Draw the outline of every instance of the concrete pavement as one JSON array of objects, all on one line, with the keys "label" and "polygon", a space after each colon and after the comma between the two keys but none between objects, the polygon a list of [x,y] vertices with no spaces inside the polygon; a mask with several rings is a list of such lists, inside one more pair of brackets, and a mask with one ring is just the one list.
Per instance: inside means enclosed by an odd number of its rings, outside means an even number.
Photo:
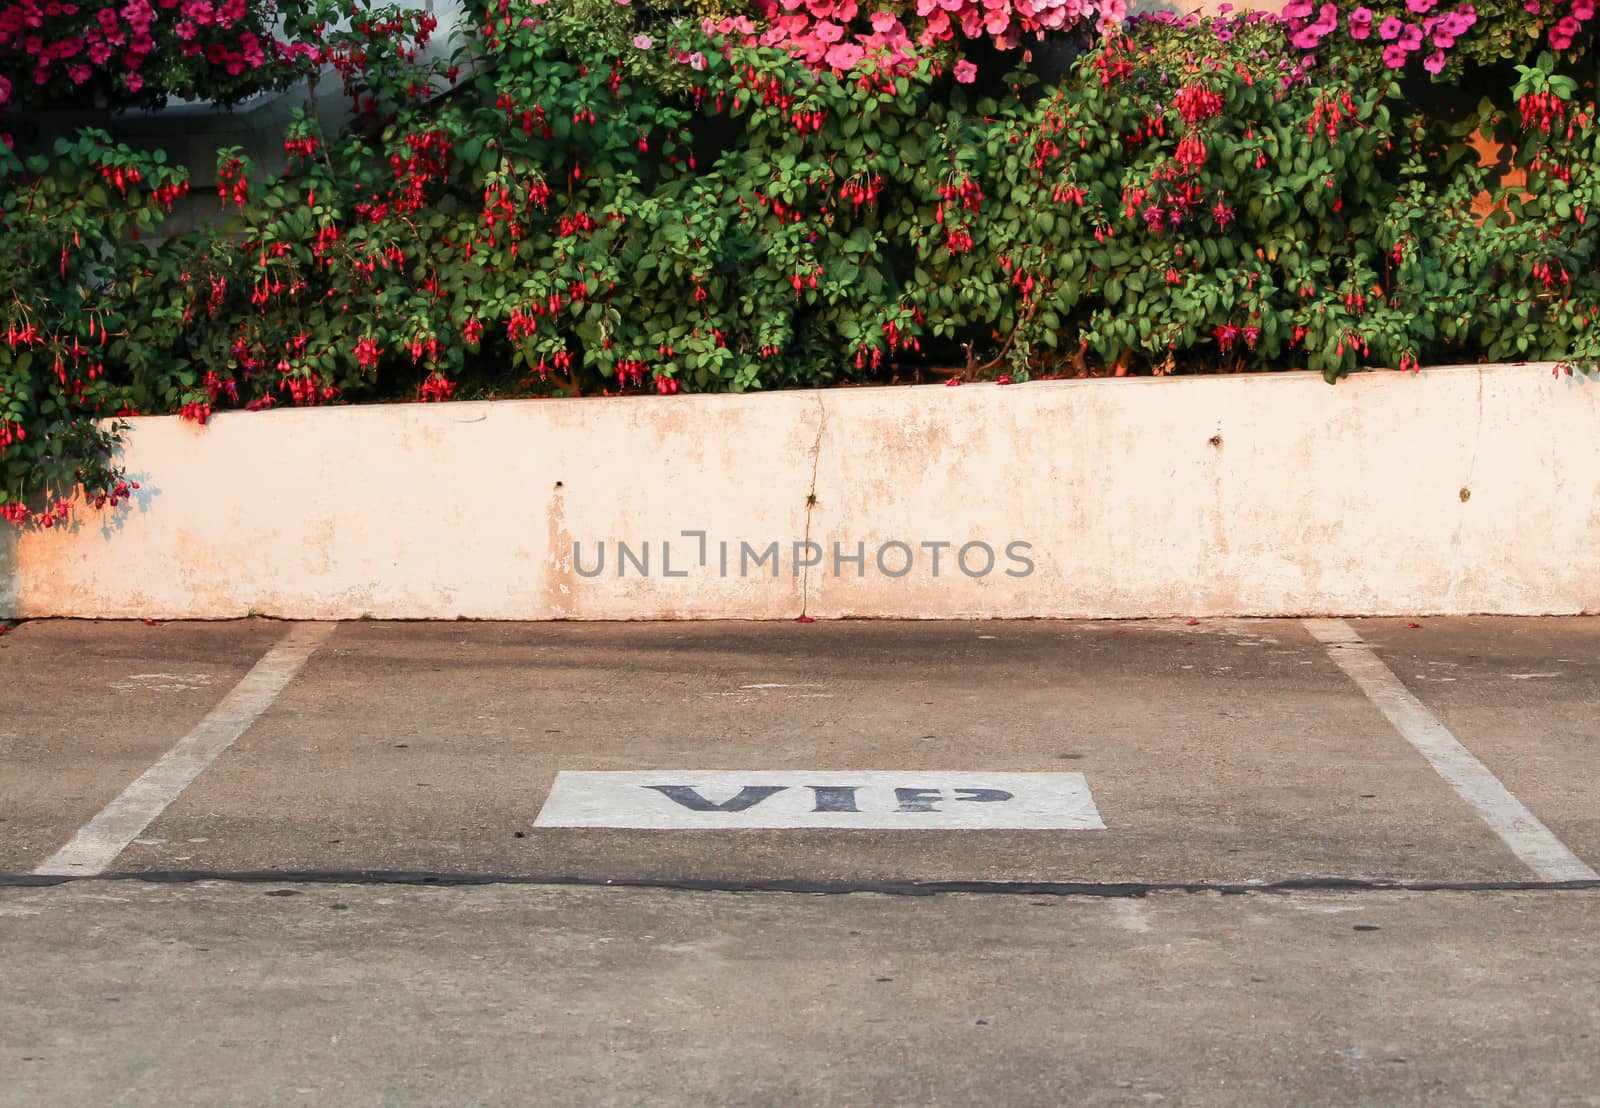
[{"label": "concrete pavement", "polygon": [[58,888],[10,889],[0,900],[6,958],[0,1007],[0,1103],[251,1104],[1008,1104],[1596,1104],[1600,981],[1591,935],[1600,893],[1157,894],[1146,898],[813,896],[500,886],[461,889],[81,882]]},{"label": "concrete pavement", "polygon": [[[546,1079],[582,1103],[1100,1101],[1597,1102],[1595,898],[1600,894],[1600,618],[1349,620],[1347,645],[1302,621],[677,624],[346,623],[316,631],[260,619],[208,624],[28,622],[0,637],[0,1066],[0,1101],[517,1101]],[[814,808],[838,827],[675,830],[538,824],[559,773],[656,773],[591,801],[704,821]],[[994,829],[1033,778],[1082,783],[1098,819],[1094,829]],[[151,819],[110,852],[102,879],[39,887],[57,852],[145,804]],[[920,808],[950,814],[954,828],[913,830]],[[881,896],[931,887],[989,889],[988,895]],[[749,775],[748,792],[699,777],[711,769]],[[859,890],[842,897],[711,889]],[[521,882],[452,890],[395,883],[408,882]]]}]

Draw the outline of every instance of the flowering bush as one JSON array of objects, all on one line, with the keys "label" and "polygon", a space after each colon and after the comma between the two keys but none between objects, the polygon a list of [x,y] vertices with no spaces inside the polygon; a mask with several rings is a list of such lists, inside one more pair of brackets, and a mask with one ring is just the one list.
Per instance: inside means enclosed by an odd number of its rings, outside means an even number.
[{"label": "flowering bush", "polygon": [[[726,18],[716,25],[719,33],[740,33],[746,41],[786,49],[813,66],[824,66],[842,74],[864,62],[895,72],[907,71],[914,62],[916,48],[960,40],[988,40],[1001,50],[1013,50],[1030,38],[1042,38],[1047,32],[1066,32],[1091,23],[1103,34],[1120,28],[1127,15],[1126,0],[919,0],[862,7],[856,0],[761,0],[761,13],[768,27],[758,35],[748,19]],[[954,65],[956,80],[971,84],[977,71],[973,61],[964,58]]]},{"label": "flowering bush", "polygon": [[101,132],[87,131],[76,142],[59,141],[50,160],[33,155],[24,166],[8,148],[0,147],[0,224],[11,288],[4,310],[5,344],[0,350],[0,519],[49,527],[66,520],[69,502],[80,493],[94,506],[115,506],[131,492],[109,461],[108,453],[121,425],[95,421],[118,412],[127,389],[128,357],[144,324],[136,308],[150,290],[145,271],[148,253],[129,240],[156,227],[167,209],[188,188],[182,174],[166,166],[163,155],[137,155]]},{"label": "flowering bush", "polygon": [[[174,95],[230,101],[288,80],[315,55],[314,47],[279,40],[272,29],[281,16],[272,3],[249,3],[245,0],[3,0],[0,4],[0,107],[10,102],[25,106],[155,105]],[[304,12],[289,10],[281,13],[285,29],[300,29]]]},{"label": "flowering bush", "polygon": [[1449,71],[1460,78],[1464,66],[1521,60],[1542,41],[1552,49],[1574,56],[1587,50],[1593,38],[1596,0],[1376,0],[1289,0],[1281,10],[1292,46],[1298,49],[1380,61],[1386,69],[1402,70],[1415,65],[1434,77]]},{"label": "flowering bush", "polygon": [[[341,135],[302,115],[283,138],[288,168],[269,176],[239,150],[222,151],[216,184],[219,225],[152,243],[163,209],[187,184],[156,155],[137,155],[92,132],[42,158],[0,158],[0,245],[18,276],[0,311],[0,510],[10,519],[58,526],[75,491],[111,504],[130,492],[107,459],[121,413],[175,411],[202,425],[217,411],[364,399],[734,390],[946,377],[1129,374],[1311,367],[1334,379],[1358,366],[1485,358],[1600,358],[1595,93],[1554,50],[1524,61],[1509,89],[1479,82],[1480,103],[1430,115],[1379,52],[1295,46],[1296,25],[1257,15],[1141,21],[1091,47],[1062,83],[1044,86],[1022,68],[969,88],[967,63],[908,9],[804,9],[813,18],[884,36],[876,58],[819,53],[744,16],[677,22],[610,0],[492,0],[452,62],[422,60],[428,16],[376,9],[321,37],[316,59],[336,68],[359,112]],[[1503,189],[1464,141],[1474,128],[1513,130],[1526,184]],[[1039,13],[995,7],[1023,35]]]}]

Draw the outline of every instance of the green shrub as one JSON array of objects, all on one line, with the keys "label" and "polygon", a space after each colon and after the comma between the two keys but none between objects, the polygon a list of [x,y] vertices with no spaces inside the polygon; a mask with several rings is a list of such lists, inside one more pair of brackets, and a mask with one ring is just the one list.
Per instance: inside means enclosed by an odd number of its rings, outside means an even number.
[{"label": "green shrub", "polygon": [[[231,150],[219,166],[220,225],[150,245],[162,201],[146,186],[183,187],[163,166],[86,135],[49,165],[6,163],[0,245],[23,275],[1,313],[14,339],[0,351],[0,417],[29,436],[0,447],[0,501],[17,518],[28,496],[119,495],[104,453],[117,428],[91,417],[176,410],[203,423],[215,409],[362,399],[744,390],[949,376],[1042,376],[1313,368],[1332,380],[1358,366],[1498,358],[1596,358],[1594,89],[1562,76],[1548,54],[1476,105],[1429,113],[1404,74],[1354,50],[1311,64],[1275,21],[1254,16],[1138,25],[1089,49],[1060,84],[1041,85],[1020,61],[957,76],[949,50],[922,54],[908,72],[813,70],[781,51],[723,41],[701,27],[605,0],[502,4],[445,62],[417,61],[415,18],[380,12],[327,45],[361,111],[347,133],[323,134],[315,118],[299,117],[285,140],[289,169],[271,177]],[[1530,109],[1518,156],[1531,172],[1527,185],[1503,189],[1465,141],[1474,129],[1518,124]],[[105,185],[106,166],[136,166],[143,180],[123,191]],[[1486,191],[1499,211],[1483,222],[1470,209]]]}]

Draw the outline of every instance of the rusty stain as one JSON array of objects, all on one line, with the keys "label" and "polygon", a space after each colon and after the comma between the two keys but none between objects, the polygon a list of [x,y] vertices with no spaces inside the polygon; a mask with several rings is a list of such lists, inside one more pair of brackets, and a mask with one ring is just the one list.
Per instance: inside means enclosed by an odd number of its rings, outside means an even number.
[{"label": "rusty stain", "polygon": [[545,604],[547,613],[554,618],[570,618],[574,611],[579,583],[571,558],[572,540],[566,521],[564,482],[557,480],[551,495],[547,521],[547,559],[548,572],[545,576]]}]

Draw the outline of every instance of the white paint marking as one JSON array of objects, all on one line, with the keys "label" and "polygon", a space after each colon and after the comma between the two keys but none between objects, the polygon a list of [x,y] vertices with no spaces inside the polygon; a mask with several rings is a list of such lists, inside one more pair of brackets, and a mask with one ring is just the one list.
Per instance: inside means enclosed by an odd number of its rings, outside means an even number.
[{"label": "white paint marking", "polygon": [[177,674],[155,673],[131,675],[120,682],[110,684],[110,688],[120,691],[146,690],[163,691],[185,691],[208,686],[212,678],[207,674]]},{"label": "white paint marking", "polygon": [[653,770],[649,771],[560,771],[534,826],[664,829],[1003,829],[1105,830],[1082,773],[996,773],[893,771],[727,771]]},{"label": "white paint marking", "polygon": [[814,683],[793,684],[771,683],[758,683],[739,686],[740,690],[759,690],[801,688],[818,688],[825,687],[820,684]]},{"label": "white paint marking", "polygon": [[1534,672],[1532,673],[1513,673],[1506,675],[1510,678],[1516,680],[1525,680],[1555,678],[1563,676],[1561,672]]},{"label": "white paint marking", "polygon": [[1307,619],[1303,622],[1309,632],[1327,647],[1328,654],[1432,767],[1538,877],[1548,880],[1596,880],[1600,875],[1570,851],[1522,802],[1425,707],[1344,620]]},{"label": "white paint marking", "polygon": [[1153,929],[1142,901],[1132,898],[1118,898],[1111,901],[1116,918],[1116,926],[1127,931],[1137,933],[1150,933]]},{"label": "white paint marking", "polygon": [[33,871],[36,875],[89,876],[101,873],[219,756],[230,747],[271,704],[338,624],[307,623],[297,625],[269,651],[198,725],[77,832],[71,841]]}]

